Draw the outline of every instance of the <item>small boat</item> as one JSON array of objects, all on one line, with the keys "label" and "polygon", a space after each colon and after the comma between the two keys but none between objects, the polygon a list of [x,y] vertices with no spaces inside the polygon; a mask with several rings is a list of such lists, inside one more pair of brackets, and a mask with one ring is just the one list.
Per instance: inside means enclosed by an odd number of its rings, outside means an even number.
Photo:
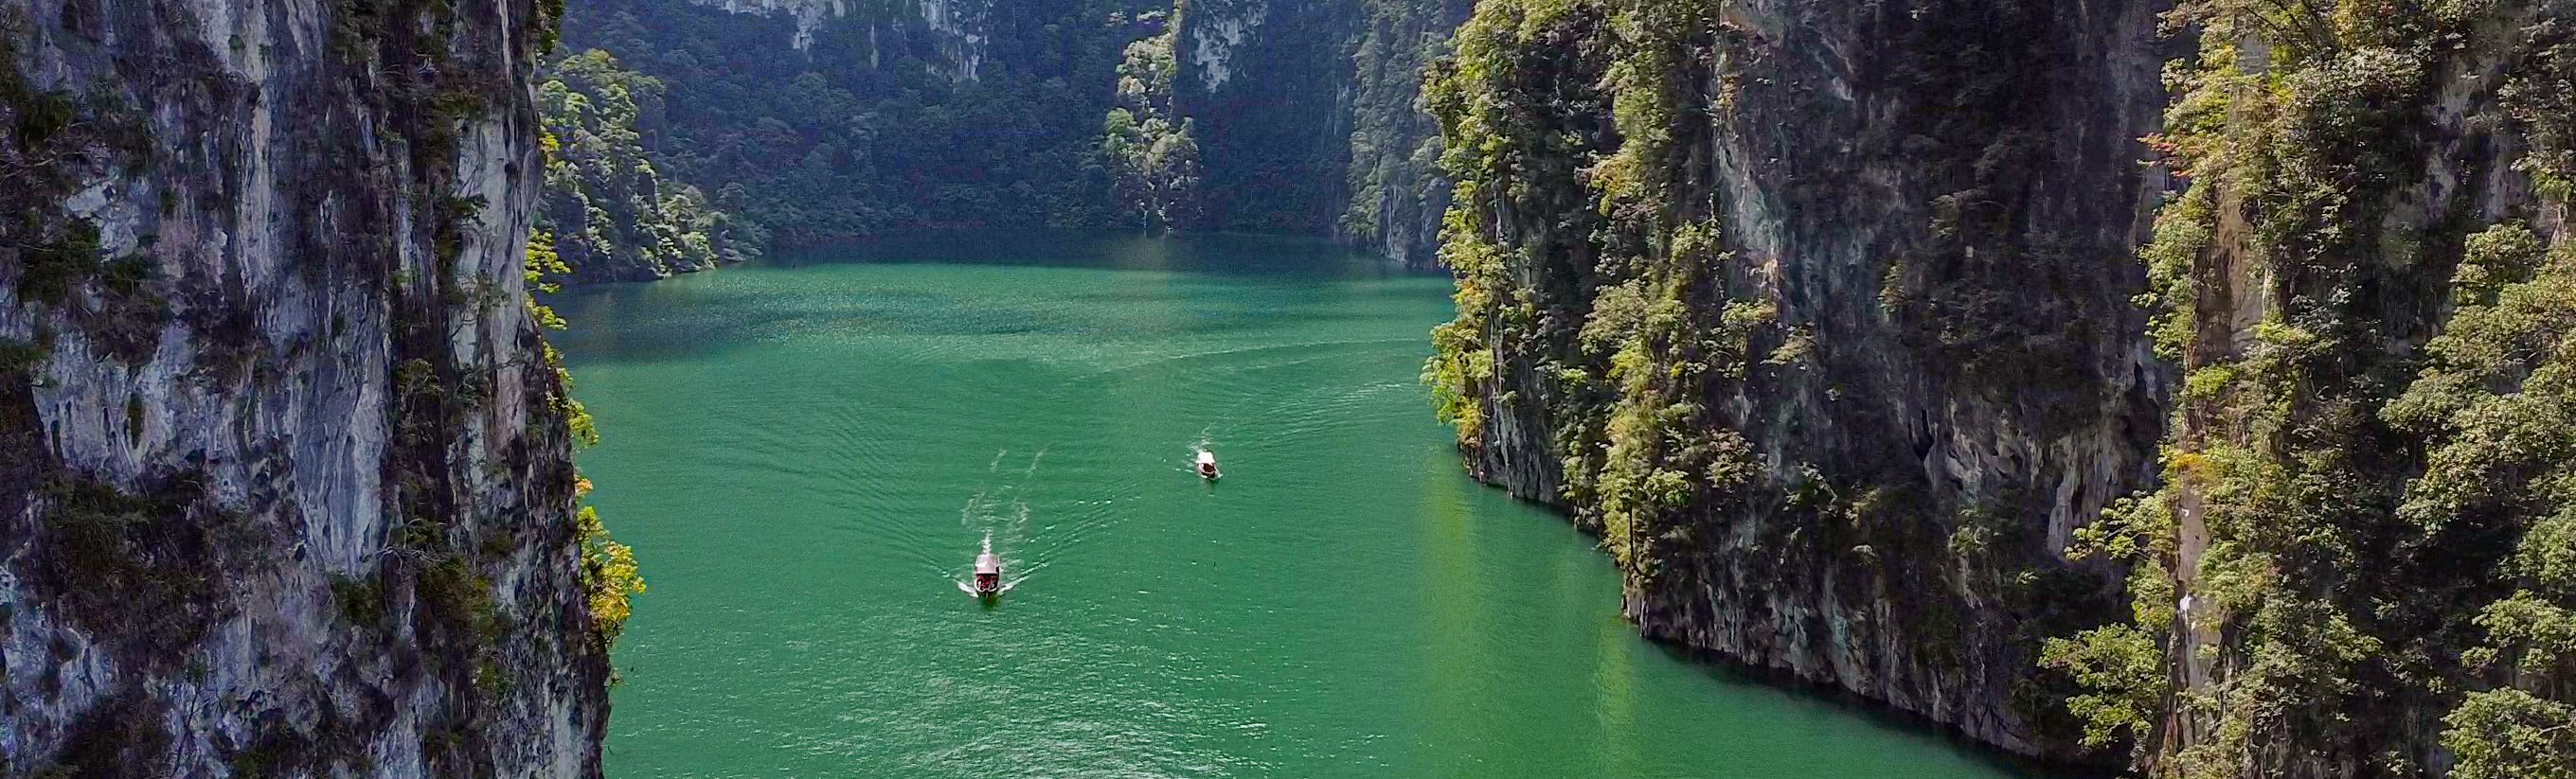
[{"label": "small boat", "polygon": [[1197,452],[1195,465],[1197,473],[1205,479],[1210,480],[1218,479],[1220,475],[1215,457],[1211,451],[1201,450]]},{"label": "small boat", "polygon": [[999,556],[987,551],[980,554],[976,557],[973,579],[974,594],[987,598],[997,597],[1001,593],[1003,585],[1001,578],[1001,562]]}]

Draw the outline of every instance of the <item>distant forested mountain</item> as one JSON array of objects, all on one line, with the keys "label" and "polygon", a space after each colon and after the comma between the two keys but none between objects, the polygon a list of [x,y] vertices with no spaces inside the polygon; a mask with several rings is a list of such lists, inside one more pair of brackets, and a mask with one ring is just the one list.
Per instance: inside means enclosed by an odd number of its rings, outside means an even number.
[{"label": "distant forested mountain", "polygon": [[[547,211],[578,280],[653,277],[760,250],[926,226],[1129,227],[1341,234],[1382,246],[1390,255],[1425,263],[1448,186],[1433,173],[1437,128],[1414,106],[1420,72],[1468,10],[1465,0],[1342,0],[1297,4],[1256,0],[1172,4],[1155,0],[1042,0],[1004,5],[946,0],[774,0],[716,5],[676,0],[590,0],[569,8],[561,41],[583,73],[555,68],[567,94],[588,95],[591,122],[629,123],[591,131],[602,144],[566,146],[564,152],[635,161],[649,174],[618,163],[553,178]],[[596,206],[613,227],[598,271],[561,224],[583,221]],[[583,79],[621,83],[635,110],[613,105]],[[568,144],[572,121],[556,112],[548,122]],[[690,247],[692,233],[705,236],[709,252]]]},{"label": "distant forested mountain", "polygon": [[590,0],[568,14],[563,40],[569,50],[599,49],[669,88],[642,128],[667,177],[718,188],[714,204],[766,227],[783,243],[796,244],[930,225],[1107,226],[1112,220],[1111,179],[1095,154],[1123,48],[1162,25],[1163,4],[1128,0],[1043,0],[997,9],[935,3],[863,2],[841,6],[843,15],[794,0],[736,11],[674,0]]}]

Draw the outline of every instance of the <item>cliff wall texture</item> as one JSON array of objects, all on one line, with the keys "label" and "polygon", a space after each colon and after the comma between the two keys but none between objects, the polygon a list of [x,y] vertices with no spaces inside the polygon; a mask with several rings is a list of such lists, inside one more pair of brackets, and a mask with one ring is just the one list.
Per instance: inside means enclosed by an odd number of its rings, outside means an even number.
[{"label": "cliff wall texture", "polygon": [[1523,496],[1566,506],[1627,573],[1626,610],[1646,634],[1856,692],[2015,752],[2190,777],[2542,777],[2576,772],[2576,490],[2576,388],[2566,381],[2576,264],[2566,225],[2576,156],[2576,8],[2563,0],[2302,3],[1925,0],[1885,4],[1484,0],[1427,87],[1458,189],[1441,255],[1458,276],[1460,319],[1440,329],[1427,375],[1475,474]]},{"label": "cliff wall texture", "polygon": [[0,263],[0,775],[231,776],[595,776],[607,704],[605,647],[585,607],[567,417],[571,407],[527,307],[522,266],[540,167],[529,76],[554,22],[536,3],[387,0],[316,2],[7,0],[0,9]]},{"label": "cliff wall texture", "polygon": [[2077,700],[2097,736],[2135,735],[2140,764],[2163,776],[2546,778],[2576,770],[2576,472],[2575,388],[2566,381],[2576,300],[2576,244],[2569,241],[2567,203],[2576,183],[2576,3],[2524,2],[2340,4],[2297,10],[2186,2],[2177,13],[2199,45],[2172,68],[2176,96],[2154,145],[2187,186],[2169,193],[2146,251],[2157,351],[2187,370],[2162,455],[2162,489],[2107,516],[2088,548],[2134,563],[2132,618],[2051,647],[2052,663],[2084,677],[2091,694]]},{"label": "cliff wall texture", "polygon": [[2170,371],[2152,357],[2133,298],[2145,285],[2133,248],[2145,239],[2156,174],[2140,164],[2162,102],[2152,3],[1943,0],[1857,5],[1786,0],[1556,3],[1484,0],[1427,88],[1458,190],[1441,256],[1459,277],[1460,319],[1440,329],[1429,377],[1475,474],[1524,497],[1559,504],[1599,534],[1627,578],[1625,611],[1649,635],[1860,694],[2018,753],[2085,760],[2060,698],[2068,685],[2038,672],[2043,640],[2114,615],[2117,571],[2061,555],[2074,532],[2112,500],[2151,483]]}]

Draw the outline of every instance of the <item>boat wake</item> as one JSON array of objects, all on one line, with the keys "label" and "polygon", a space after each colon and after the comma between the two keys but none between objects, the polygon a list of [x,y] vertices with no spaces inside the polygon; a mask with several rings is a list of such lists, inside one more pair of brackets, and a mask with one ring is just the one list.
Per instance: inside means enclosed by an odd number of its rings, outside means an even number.
[{"label": "boat wake", "polygon": [[[980,553],[997,556],[1006,575],[995,594],[1008,592],[1046,566],[1046,561],[1025,559],[1022,552],[1031,535],[1031,508],[1025,493],[1046,453],[1043,447],[1028,458],[1025,468],[1003,469],[1010,450],[999,450],[988,465],[988,486],[977,490],[960,510],[960,528],[980,535]],[[971,568],[960,578],[949,562],[939,566],[941,573],[970,595],[982,595],[976,589]]]},{"label": "boat wake", "polygon": [[[959,510],[958,532],[980,544],[981,551],[998,556],[1005,577],[999,587],[1004,593],[1016,588],[1118,521],[1120,498],[1112,496],[1071,500],[1039,498],[1036,477],[1047,451],[1042,448],[1024,457],[1006,449],[997,452],[988,464],[985,479]],[[956,536],[923,547],[924,569],[972,594],[975,588],[971,569],[959,564],[972,561],[976,555],[956,555]]]}]

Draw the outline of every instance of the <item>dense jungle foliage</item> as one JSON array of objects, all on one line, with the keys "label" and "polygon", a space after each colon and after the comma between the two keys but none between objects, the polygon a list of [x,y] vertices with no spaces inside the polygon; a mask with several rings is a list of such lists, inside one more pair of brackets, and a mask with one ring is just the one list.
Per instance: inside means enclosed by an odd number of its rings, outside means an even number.
[{"label": "dense jungle foliage", "polygon": [[624,69],[607,52],[592,50],[562,57],[545,69],[537,101],[546,128],[540,142],[546,154],[544,197],[536,229],[554,236],[552,248],[574,281],[648,280],[750,259],[767,240],[764,228],[716,210],[697,186],[663,180],[638,128],[647,113],[660,114],[666,87],[658,80]]},{"label": "dense jungle foliage", "polygon": [[2565,237],[2576,161],[2576,4],[2485,0],[2353,0],[2294,3],[2206,0],[2181,4],[2168,23],[2198,37],[2199,54],[2167,69],[2176,98],[2154,143],[2185,186],[2169,194],[2148,248],[2158,351],[2188,369],[2164,460],[2165,486],[2108,514],[2085,546],[2133,563],[2134,620],[2051,643],[2047,662],[2073,671],[2092,692],[2073,700],[2098,744],[2134,737],[2141,762],[2159,777],[2418,776],[2443,772],[2466,779],[2576,777],[2576,428],[2576,249]]},{"label": "dense jungle foliage", "polygon": [[1192,135],[1194,121],[1180,115],[1174,103],[1174,81],[1177,69],[1173,49],[1178,29],[1170,29],[1128,45],[1117,73],[1117,105],[1106,113],[1099,154],[1113,172],[1115,204],[1121,222],[1149,230],[1166,230],[1189,224],[1196,212],[1194,199],[1200,175],[1198,146]]},{"label": "dense jungle foliage", "polygon": [[991,13],[966,3],[953,3],[949,24],[982,23],[981,56],[970,60],[954,33],[934,28],[919,4],[876,0],[851,4],[847,15],[824,17],[801,48],[796,23],[789,15],[739,14],[699,4],[648,0],[597,0],[580,4],[565,20],[564,43],[574,51],[597,48],[666,86],[661,110],[645,117],[641,129],[664,177],[714,187],[713,207],[766,227],[774,242],[791,246],[906,227],[971,224],[1005,226],[1111,226],[1115,220],[1112,174],[1095,152],[1129,44],[1157,33],[1166,2],[1131,0],[1042,0]]},{"label": "dense jungle foliage", "polygon": [[[1022,4],[873,0],[834,7],[791,1],[739,12],[671,0],[598,0],[572,6],[562,27],[567,57],[552,75],[585,99],[601,147],[586,151],[552,120],[560,141],[603,165],[574,171],[588,200],[615,226],[603,239],[656,257],[616,261],[616,278],[637,278],[762,251],[909,228],[949,226],[1181,228],[1348,235],[1373,241],[1389,228],[1407,242],[1398,253],[1427,255],[1428,236],[1412,236],[1437,214],[1445,194],[1424,145],[1437,132],[1413,103],[1421,69],[1466,10],[1465,0],[1346,0],[1310,5],[1130,0],[1051,0]],[[556,227],[563,252],[581,281],[596,278],[578,230]],[[547,209],[560,223],[590,211],[569,195]],[[630,157],[650,165],[652,174],[606,174]],[[632,113],[600,90],[623,84]],[[647,199],[632,194],[656,180],[662,192]],[[705,236],[712,252],[692,248],[691,233]]]}]

